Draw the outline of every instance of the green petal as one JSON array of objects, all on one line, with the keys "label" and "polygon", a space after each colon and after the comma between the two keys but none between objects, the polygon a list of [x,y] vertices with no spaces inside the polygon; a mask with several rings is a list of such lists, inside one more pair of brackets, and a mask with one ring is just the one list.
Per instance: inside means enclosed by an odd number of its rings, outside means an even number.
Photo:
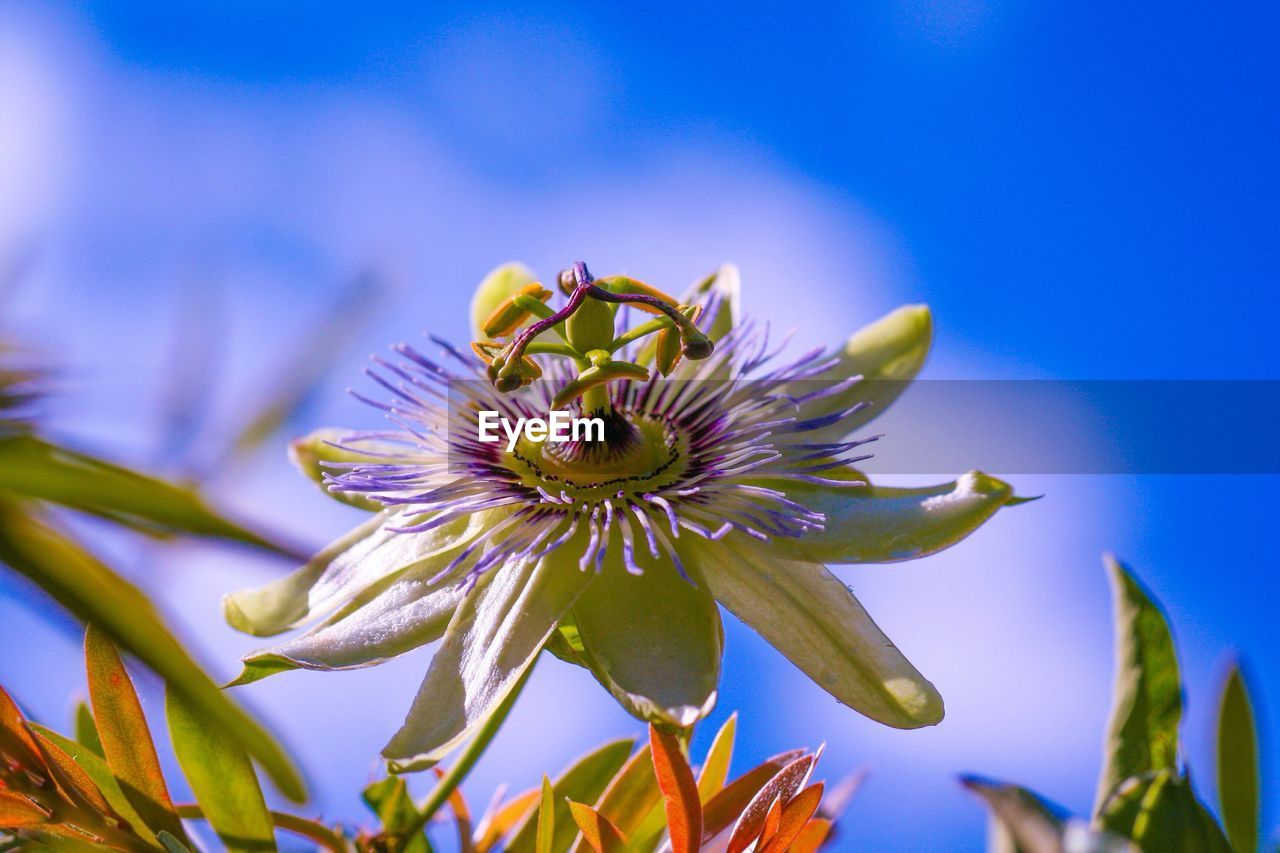
[{"label": "green petal", "polygon": [[773,542],[783,553],[823,563],[877,563],[902,561],[930,555],[956,544],[992,517],[999,508],[1015,500],[1011,486],[977,471],[970,471],[952,482],[923,488],[898,488],[862,485],[834,485],[790,484],[783,486],[788,498],[825,515],[825,527],[794,539],[776,538]]},{"label": "green petal", "polygon": [[914,728],[938,723],[943,715],[943,701],[934,687],[906,659],[876,625],[850,591],[823,566],[815,563],[783,559],[757,548],[753,542],[733,533],[716,543],[690,535],[679,539],[681,556],[700,570],[716,599],[768,641],[839,701],[875,720],[897,728]]},{"label": "green petal", "polygon": [[803,417],[811,418],[848,408],[861,401],[868,405],[830,426],[804,433],[804,442],[835,441],[863,426],[884,411],[902,392],[923,366],[932,343],[932,317],[927,305],[906,305],[854,333],[837,355],[838,363],[820,379],[808,381],[809,386],[819,381],[836,381],[859,376],[863,379],[844,392],[804,407]]},{"label": "green petal", "polygon": [[455,612],[404,725],[382,752],[393,773],[428,769],[461,743],[510,692],[594,575],[578,570],[571,547],[560,547],[539,561],[507,565],[488,571]]},{"label": "green petal", "polygon": [[325,671],[349,669],[375,665],[439,639],[466,593],[458,577],[446,577],[433,583],[434,576],[447,567],[453,553],[449,552],[437,559],[429,561],[388,586],[366,592],[324,622],[298,637],[277,645],[251,653],[243,660],[244,670],[233,684],[246,684],[280,672],[301,668]]},{"label": "green petal", "polygon": [[723,635],[718,608],[704,581],[696,579],[697,587],[682,578],[668,560],[646,568],[643,575],[628,574],[614,548],[603,566],[603,571],[579,598],[573,612],[585,660],[597,678],[629,712],[643,720],[683,727],[691,726],[714,708],[723,648]]},{"label": "green petal", "polygon": [[508,262],[497,267],[488,273],[478,286],[473,297],[470,310],[472,331],[475,339],[482,340],[486,337],[483,332],[483,325],[491,313],[506,299],[514,294],[523,286],[536,281],[535,273],[526,266],[517,262]]},{"label": "green petal", "polygon": [[234,628],[256,636],[270,636],[293,628],[310,618],[322,616],[376,583],[388,581],[409,570],[427,563],[466,544],[491,522],[492,513],[476,513],[450,522],[432,530],[415,533],[396,533],[391,528],[408,523],[403,516],[381,514],[370,519],[325,549],[294,573],[257,589],[241,591],[224,597],[224,617]]}]

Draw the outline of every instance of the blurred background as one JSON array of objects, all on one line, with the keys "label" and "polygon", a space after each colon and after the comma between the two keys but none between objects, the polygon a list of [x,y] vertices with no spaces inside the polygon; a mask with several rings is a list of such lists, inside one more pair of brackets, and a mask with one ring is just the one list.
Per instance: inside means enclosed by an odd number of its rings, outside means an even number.
[{"label": "blurred background", "polygon": [[[378,414],[348,397],[368,353],[431,331],[463,342],[472,285],[497,262],[520,258],[547,277],[575,258],[676,291],[727,259],[741,266],[747,310],[810,343],[833,343],[902,302],[929,302],[938,328],[929,378],[1276,379],[1280,204],[1280,6],[1258,3],[1058,6],[955,0],[878,0],[857,4],[430,4],[372,9],[366,5],[232,2],[161,5],[5,1],[0,21],[0,324],[59,366],[49,428],[83,446],[172,475],[206,476],[222,505],[313,547],[344,532],[356,515],[318,495],[284,460],[288,431],[378,424]],[[953,781],[964,770],[1020,781],[1082,813],[1092,801],[1111,684],[1110,601],[1099,557],[1107,549],[1129,561],[1170,612],[1186,673],[1188,755],[1206,783],[1212,768],[1210,725],[1223,660],[1241,651],[1260,692],[1266,779],[1275,780],[1280,647],[1276,642],[1275,476],[1015,476],[1017,491],[1045,499],[1004,513],[953,551],[905,565],[840,570],[878,621],[946,697],[948,717],[939,728],[904,733],[879,727],[839,705],[731,619],[722,699],[701,740],[733,709],[741,710],[739,762],[826,740],[826,778],[867,767],[871,774],[845,821],[847,850],[983,849],[984,813]],[[237,692],[297,750],[314,782],[314,812],[339,821],[362,817],[357,790],[377,771],[376,753],[403,718],[430,656],[422,651],[373,670],[337,675],[292,672]],[[155,548],[87,526],[84,533],[159,600],[213,673],[229,678],[254,642],[222,624],[219,597],[287,570],[279,561],[199,546]],[[501,780],[524,788],[600,739],[641,731],[583,672],[544,661],[506,730],[466,787],[479,804]],[[61,725],[82,682],[78,632],[45,598],[0,574],[0,645],[24,652],[0,657],[0,677],[39,718]],[[228,453],[224,443],[307,366],[326,373],[284,430],[248,453]],[[1262,826],[1277,823],[1274,783]],[[1184,425],[1198,416],[1190,406],[1167,414]]]}]

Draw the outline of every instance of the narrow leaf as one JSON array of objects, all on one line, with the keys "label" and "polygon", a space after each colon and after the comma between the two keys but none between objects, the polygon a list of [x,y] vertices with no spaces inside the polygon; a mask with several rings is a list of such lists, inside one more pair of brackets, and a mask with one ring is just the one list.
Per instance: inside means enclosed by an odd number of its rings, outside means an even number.
[{"label": "narrow leaf", "polygon": [[87,703],[79,700],[76,705],[74,716],[74,722],[75,740],[100,757],[105,757],[98,731],[90,709]]},{"label": "narrow leaf", "polygon": [[227,733],[199,707],[192,704],[180,693],[169,689],[166,694],[166,707],[170,733],[178,760],[194,795],[208,821],[231,853],[254,853],[276,850],[272,822],[251,761],[241,745]]},{"label": "narrow leaf", "polygon": [[556,804],[552,785],[548,777],[544,775],[542,783],[540,803],[537,818],[537,827],[535,849],[536,853],[552,853],[555,829],[555,808]]},{"label": "narrow leaf", "polygon": [[150,534],[168,535],[177,533],[230,540],[285,554],[292,553],[261,535],[225,518],[209,507],[196,491],[53,444],[31,435],[15,435],[0,440],[0,490],[59,504],[84,512],[104,517]]},{"label": "narrow leaf", "polygon": [[[555,830],[551,848],[556,853],[569,850],[577,834],[568,805],[569,800],[580,802],[595,802],[627,760],[634,743],[631,739],[622,739],[608,743],[585,755],[563,772],[553,785],[554,824]],[[522,853],[533,849],[536,838],[538,814],[526,816],[506,847],[513,853]]]},{"label": "narrow leaf", "polygon": [[32,730],[51,775],[58,787],[67,799],[88,811],[98,815],[111,816],[113,812],[103,793],[84,770],[61,748]]},{"label": "narrow leaf", "polygon": [[13,829],[44,823],[49,817],[43,810],[26,798],[0,789],[0,826]]},{"label": "narrow leaf", "polygon": [[1141,850],[1165,853],[1230,853],[1228,842],[1217,822],[1195,795],[1189,778],[1169,769],[1164,769],[1126,780],[1105,805],[1096,823],[1103,829],[1128,839]]},{"label": "narrow leaf", "polygon": [[735,822],[764,786],[777,776],[786,766],[804,755],[803,750],[793,750],[765,761],[731,782],[708,802],[703,810],[704,830],[704,842],[710,839]]},{"label": "narrow leaf", "polygon": [[1243,851],[1257,850],[1259,844],[1260,772],[1256,722],[1246,681],[1239,665],[1232,664],[1220,700],[1217,739],[1217,776],[1219,800],[1226,833],[1234,850]]},{"label": "narrow leaf", "polygon": [[20,709],[4,689],[0,687],[0,750],[21,767],[37,772],[44,765],[39,748],[26,727],[26,721]]},{"label": "narrow leaf", "polygon": [[623,833],[599,812],[587,805],[570,801],[569,805],[572,816],[581,831],[584,841],[596,853],[616,853],[625,849],[627,840]]},{"label": "narrow leaf", "polygon": [[703,815],[697,785],[677,739],[651,725],[649,729],[651,750],[656,777],[664,799],[669,835],[673,853],[695,853],[700,849],[703,831]]},{"label": "narrow leaf", "polygon": [[1105,763],[1099,782],[1094,812],[1096,816],[1117,787],[1127,779],[1156,771],[1176,768],[1179,744],[1178,729],[1182,708],[1181,684],[1175,650],[1167,622],[1160,608],[1124,564],[1109,555],[1103,559],[1111,578],[1115,613],[1116,670],[1112,712],[1107,740]]},{"label": "narrow leaf", "polygon": [[477,826],[474,838],[474,844],[479,853],[485,853],[501,841],[538,803],[540,795],[540,789],[530,789],[510,801],[495,806],[488,811]]},{"label": "narrow leaf", "polygon": [[776,773],[759,791],[740,815],[728,842],[728,853],[742,853],[760,836],[775,799],[787,800],[796,794],[807,779],[815,761],[815,756],[811,754],[800,757]]},{"label": "narrow leaf", "polygon": [[736,732],[737,713],[733,712],[718,732],[708,752],[698,778],[698,790],[701,801],[704,805],[723,788],[728,776],[733,750]]},{"label": "narrow leaf", "polygon": [[99,789],[112,809],[131,826],[140,829],[146,826],[145,822],[124,795],[119,783],[103,757],[92,751],[83,744],[73,741],[54,731],[38,725],[29,723],[31,730],[66,753]]},{"label": "narrow leaf", "polygon": [[107,762],[120,783],[123,792],[153,832],[168,831],[176,838],[184,839],[185,835],[169,795],[152,738],[138,696],[115,647],[102,631],[90,624],[85,635],[85,654],[90,696]]},{"label": "narrow leaf", "polygon": [[168,853],[191,853],[190,848],[172,834],[166,831],[162,831],[158,833],[158,839]]},{"label": "narrow leaf", "polygon": [[104,565],[72,539],[14,505],[0,502],[0,560],[36,583],[79,618],[95,624],[120,647],[133,654],[176,689],[201,706],[229,732],[233,732],[286,796],[296,801],[305,800],[305,786],[280,747],[262,727],[222,693],[171,634],[147,597]]},{"label": "narrow leaf", "polygon": [[798,836],[792,843],[789,853],[814,853],[823,847],[831,833],[832,827],[832,822],[824,818],[816,818],[809,821],[803,828]]},{"label": "narrow leaf", "polygon": [[[657,807],[660,820],[661,814],[660,804],[661,794],[654,771],[649,744],[645,744],[630,757],[622,769],[613,779],[599,799],[597,807],[601,815],[628,837],[635,836],[647,816]],[[585,842],[577,847],[578,853],[586,853]]]}]

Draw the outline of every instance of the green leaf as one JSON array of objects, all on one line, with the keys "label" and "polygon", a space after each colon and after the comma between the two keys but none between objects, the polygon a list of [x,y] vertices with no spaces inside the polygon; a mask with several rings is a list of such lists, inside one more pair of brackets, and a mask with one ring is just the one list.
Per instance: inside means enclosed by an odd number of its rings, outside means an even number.
[{"label": "green leaf", "polygon": [[998,833],[994,848],[1019,853],[1035,853],[1061,849],[1061,837],[1068,815],[1064,810],[1024,787],[966,775],[959,780],[963,786],[984,800],[994,819],[994,827]]},{"label": "green leaf", "polygon": [[179,692],[169,689],[166,693],[166,707],[170,733],[177,757],[193,793],[205,817],[232,853],[253,853],[276,850],[272,821],[250,759],[244,748],[201,708],[192,704]]},{"label": "green leaf", "polygon": [[697,784],[701,801],[704,805],[723,788],[728,777],[736,733],[737,711],[728,717],[715,737],[700,771]]},{"label": "green leaf", "polygon": [[1232,663],[1220,698],[1217,738],[1217,776],[1219,800],[1225,828],[1233,849],[1239,851],[1254,851],[1259,846],[1260,772],[1256,721],[1246,681],[1239,664]]},{"label": "green leaf", "polygon": [[1094,814],[1098,814],[1119,785],[1126,780],[1156,771],[1176,771],[1179,748],[1178,728],[1182,709],[1182,693],[1176,652],[1165,616],[1128,567],[1109,554],[1103,559],[1111,580],[1114,604],[1116,670],[1113,704],[1106,745],[1105,763],[1100,777]]},{"label": "green leaf", "polygon": [[148,598],[70,538],[12,503],[0,501],[0,561],[32,580],[76,616],[101,628],[117,645],[131,653],[237,737],[254,758],[260,762],[284,795],[301,802],[306,796],[302,780],[279,745],[257,722],[227,698],[174,638]]},{"label": "green leaf", "polygon": [[1177,775],[1175,770],[1166,768],[1125,780],[1103,807],[1096,822],[1101,828],[1129,839],[1142,850],[1163,853],[1231,853],[1231,849],[1222,831],[1211,814],[1195,796],[1189,777]]},{"label": "green leaf", "polygon": [[503,301],[512,296],[522,287],[536,281],[535,273],[525,265],[517,262],[508,262],[497,267],[489,272],[478,285],[472,300],[470,310],[472,335],[478,340],[484,340],[483,327],[487,318]]},{"label": "green leaf", "polygon": [[535,846],[535,853],[552,853],[555,831],[555,800],[552,786],[548,777],[544,775],[542,781],[540,803],[537,815],[537,826]]},{"label": "green leaf", "polygon": [[[649,745],[645,743],[641,749],[632,755],[610,782],[600,797],[596,807],[600,814],[625,835],[632,836],[648,815],[656,809],[658,816],[663,814],[660,791],[654,771]],[[576,847],[577,853],[587,853],[589,846],[584,840]]]},{"label": "green leaf", "polygon": [[92,713],[87,703],[80,700],[76,705],[74,715],[74,722],[75,740],[100,757],[104,757],[105,755]]},{"label": "green leaf", "polygon": [[105,518],[152,535],[184,534],[230,540],[289,555],[289,550],[223,517],[210,508],[195,490],[139,473],[47,442],[31,435],[0,437],[0,491],[27,498],[47,501]]},{"label": "green leaf", "polygon": [[186,837],[169,794],[152,737],[136,691],[115,647],[103,632],[90,623],[85,635],[85,655],[90,697],[108,765],[118,780],[123,793],[153,832],[165,830],[181,840]]},{"label": "green leaf", "polygon": [[[549,849],[554,853],[561,853],[568,850],[578,832],[567,801],[595,803],[627,760],[634,742],[628,738],[607,743],[581,758],[562,773],[552,786],[554,836]],[[526,816],[514,833],[506,849],[511,853],[528,853],[535,850],[543,808],[541,805],[538,810]],[[544,790],[543,803],[547,802]]]}]

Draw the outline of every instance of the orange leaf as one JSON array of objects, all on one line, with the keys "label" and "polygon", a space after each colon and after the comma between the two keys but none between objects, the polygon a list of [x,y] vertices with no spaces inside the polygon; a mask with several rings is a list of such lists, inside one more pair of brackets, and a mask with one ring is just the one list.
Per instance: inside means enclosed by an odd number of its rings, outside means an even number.
[{"label": "orange leaf", "polygon": [[0,826],[14,829],[43,823],[49,818],[44,811],[31,801],[19,795],[0,790]]},{"label": "orange leaf", "polygon": [[694,776],[676,738],[661,732],[650,724],[650,744],[654,767],[660,789],[664,798],[670,841],[673,853],[696,853],[701,847],[703,820],[701,804]]},{"label": "orange leaf", "polygon": [[0,687],[0,754],[7,755],[12,762],[27,770],[39,773],[44,766],[38,748],[24,724],[25,720],[20,710],[8,694]]},{"label": "orange leaf", "polygon": [[832,829],[831,821],[821,818],[817,818],[809,821],[802,829],[800,833],[792,843],[789,853],[815,853],[826,841]]},{"label": "orange leaf", "polygon": [[807,755],[793,761],[781,770],[763,786],[743,811],[730,837],[727,853],[741,853],[759,837],[771,807],[776,799],[789,800],[807,779],[816,755]]},{"label": "orange leaf", "polygon": [[633,754],[602,794],[597,804],[598,812],[626,835],[632,835],[645,819],[661,797],[653,767],[650,747],[646,744]]},{"label": "orange leaf", "polygon": [[774,757],[751,769],[725,787],[706,804],[703,811],[704,829],[703,842],[714,837],[733,823],[750,803],[757,793],[787,765],[804,754],[804,750],[794,750]]},{"label": "orange leaf", "polygon": [[783,803],[782,799],[775,798],[767,813],[756,844],[756,848],[763,850],[773,838],[781,822]]},{"label": "orange leaf", "polygon": [[99,788],[82,768],[63,750],[40,732],[29,729],[40,749],[46,766],[57,785],[67,800],[100,815],[118,817]]},{"label": "orange leaf", "polygon": [[120,782],[123,793],[153,832],[167,831],[186,844],[186,836],[169,795],[151,735],[136,691],[114,645],[104,633],[90,624],[85,635],[86,666],[91,703],[108,765]]},{"label": "orange leaf", "polygon": [[763,848],[763,853],[784,853],[802,832],[820,805],[823,796],[824,784],[820,782],[806,788],[785,804],[781,811],[778,825]]},{"label": "orange leaf", "polygon": [[[472,839],[471,816],[469,807],[460,788],[455,788],[450,794],[447,800],[454,815],[459,841],[460,853],[472,853],[475,849]],[[438,779],[442,778],[446,775],[444,769],[438,766],[433,769]]]},{"label": "orange leaf", "polygon": [[584,839],[596,853],[616,853],[625,849],[627,842],[625,835],[605,817],[590,806],[570,801],[569,805],[572,816],[582,833]]}]

